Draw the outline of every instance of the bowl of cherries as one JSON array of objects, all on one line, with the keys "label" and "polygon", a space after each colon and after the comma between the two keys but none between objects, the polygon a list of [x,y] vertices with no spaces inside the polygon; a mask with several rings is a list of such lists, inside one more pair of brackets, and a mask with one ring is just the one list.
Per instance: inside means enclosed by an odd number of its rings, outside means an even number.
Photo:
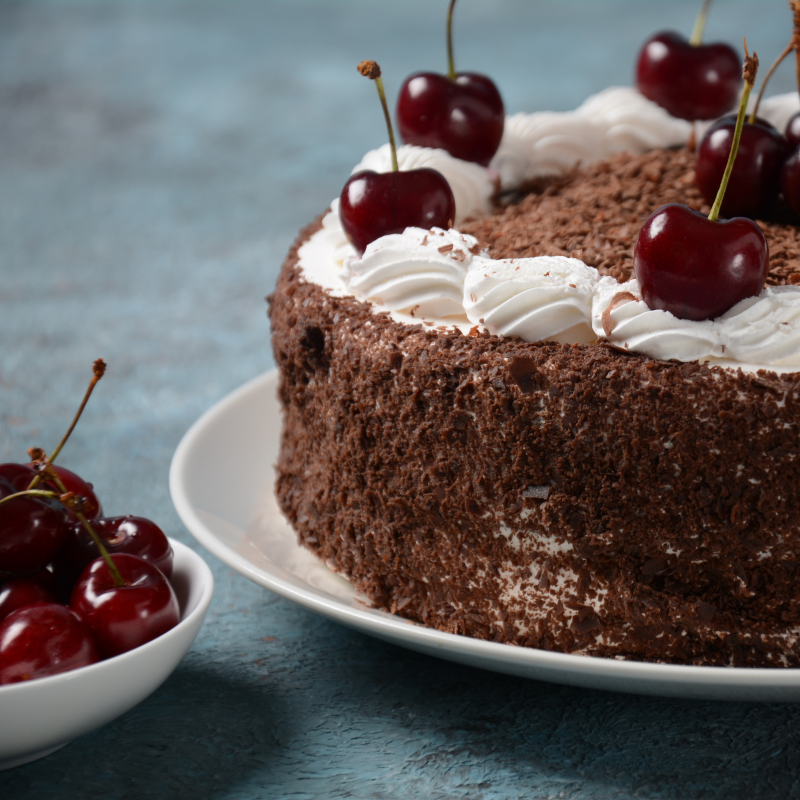
[{"label": "bowl of cherries", "polygon": [[14,723],[0,726],[0,771],[42,757],[125,712],[151,694],[177,666],[193,642],[201,626],[213,592],[213,579],[207,564],[189,548],[167,537],[153,521],[137,516],[106,517],[91,484],[55,461],[106,366],[99,360],[94,364],[93,378],[80,409],[62,442],[49,456],[39,448],[30,448],[30,462],[0,464],[0,719]]}]

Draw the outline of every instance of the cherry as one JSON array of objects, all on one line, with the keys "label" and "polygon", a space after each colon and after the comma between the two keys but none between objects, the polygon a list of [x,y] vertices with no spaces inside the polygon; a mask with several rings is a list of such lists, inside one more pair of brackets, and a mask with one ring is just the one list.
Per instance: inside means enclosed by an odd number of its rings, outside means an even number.
[{"label": "cherry", "polygon": [[450,228],[455,215],[455,205],[449,185],[442,175],[435,170],[424,168],[405,172],[376,173],[370,170],[359,171],[349,179],[342,192],[340,202],[340,216],[343,227],[350,241],[359,253],[363,253],[369,243],[389,233],[402,233],[407,227],[434,228]]},{"label": "cherry", "polygon": [[[66,536],[69,520],[66,510],[56,499],[42,496],[24,496],[15,498],[0,505],[0,573],[15,574],[31,574],[43,569],[54,557]],[[0,467],[0,499],[24,491],[37,474],[25,465],[3,463]]]},{"label": "cherry", "polygon": [[396,113],[400,135],[405,143],[425,147],[444,149],[454,157],[487,166],[498,149],[503,135],[505,115],[503,101],[494,83],[487,77],[478,73],[460,72],[451,76],[422,72],[409,76],[402,85],[398,98]]},{"label": "cherry", "polygon": [[[53,464],[49,466],[56,473],[67,490],[83,500],[82,514],[88,519],[94,519],[102,515],[101,504],[93,490],[93,484],[87,482],[75,473],[60,465]],[[45,483],[56,491],[60,491],[57,487],[45,479]],[[70,516],[75,518],[74,513],[70,512]]]},{"label": "cherry", "polygon": [[81,575],[72,592],[70,607],[92,632],[102,657],[109,657],[131,650],[167,632],[179,622],[180,612],[175,593],[163,573],[154,565],[135,555],[119,553],[110,556],[125,585],[117,585],[107,564],[102,558],[92,562]]},{"label": "cherry", "polygon": [[0,584],[0,619],[4,618],[17,609],[39,602],[53,603],[57,602],[55,594],[34,578],[15,578]]},{"label": "cherry", "polygon": [[643,299],[650,308],[666,310],[680,318],[696,320],[712,319],[724,313],[743,299],[759,294],[763,288],[768,268],[768,247],[763,232],[752,220],[741,217],[721,222],[717,219],[736,156],[736,148],[744,120],[746,105],[755,78],[757,59],[749,57],[746,52],[744,73],[745,87],[742,96],[734,141],[720,188],[708,218],[684,205],[667,203],[648,218],[638,236],[634,253],[634,271],[640,285]]},{"label": "cherry", "polygon": [[800,147],[798,147],[786,161],[781,170],[780,179],[782,192],[785,200],[796,216],[800,218]]},{"label": "cherry", "polygon": [[738,55],[728,44],[700,44],[711,0],[705,0],[690,40],[675,32],[660,32],[646,41],[639,55],[636,67],[636,86],[642,94],[667,110],[672,116],[688,120],[706,120],[716,118],[734,106],[740,85],[740,63]]},{"label": "cherry", "polygon": [[[153,522],[145,518],[128,515],[117,517],[94,519],[91,526],[102,539],[108,553],[126,553],[136,555],[154,564],[168,578],[172,575],[173,552],[168,539],[161,529]],[[74,573],[76,577],[93,561],[101,555],[94,541],[81,523],[70,528],[56,563],[64,562]]]},{"label": "cherry", "polygon": [[[778,195],[781,169],[789,151],[787,141],[771,124],[760,118],[751,119],[743,124],[737,156],[720,212],[723,217],[744,216],[755,217],[768,211]],[[736,132],[736,117],[726,117],[712,124],[702,139],[698,148],[696,165],[696,182],[706,202],[713,203],[721,183]]]},{"label": "cherry", "polygon": [[48,565],[48,567],[30,576],[28,579],[38,584],[48,591],[53,594],[57,594],[57,587],[54,574],[52,570],[52,565]]},{"label": "cherry", "polygon": [[800,111],[791,117],[787,123],[784,135],[790,148],[794,149],[800,145]]},{"label": "cherry", "polygon": [[713,203],[719,189],[736,135],[740,136],[736,159],[721,209],[723,217],[740,216],[755,217],[768,211],[778,197],[781,169],[790,151],[788,141],[770,123],[756,116],[769,79],[786,56],[794,50],[796,34],[770,67],[763,81],[752,111],[737,135],[737,116],[728,116],[712,124],[704,136],[697,153],[696,182],[707,203]]},{"label": "cherry", "polygon": [[54,675],[94,663],[100,660],[93,637],[84,624],[67,607],[49,603],[36,603],[13,612],[0,622],[0,685],[14,683]]},{"label": "cherry", "polygon": [[396,110],[399,131],[404,142],[419,146],[444,149],[456,158],[487,166],[498,149],[503,135],[505,116],[504,104],[497,88],[491,79],[483,75],[470,72],[455,73],[452,40],[452,14],[455,0],[451,0],[448,12],[447,33],[449,69],[447,75],[427,72],[416,73],[407,78],[400,89]]},{"label": "cherry", "polygon": [[374,80],[382,103],[389,133],[393,170],[388,173],[379,173],[369,170],[361,171],[350,177],[341,193],[339,211],[342,227],[349,240],[359,253],[363,253],[369,243],[385,235],[402,232],[408,227],[419,227],[428,229],[433,227],[450,228],[455,218],[455,200],[447,180],[438,172],[427,168],[399,172],[394,137],[378,65],[372,61],[365,61],[358,66],[361,74]]},{"label": "cherry", "polygon": [[5,463],[0,465],[0,480],[6,481],[13,488],[15,492],[20,492],[26,490],[31,483],[37,476],[37,472],[28,465],[16,463]]},{"label": "cherry", "polygon": [[682,319],[702,320],[716,318],[745,298],[759,294],[764,285],[768,266],[768,250],[765,238],[759,227],[751,220],[739,217],[726,221],[714,221],[684,205],[672,203],[662,206],[646,221],[637,239],[634,258],[634,270],[642,291],[642,298],[650,308],[665,310]]}]

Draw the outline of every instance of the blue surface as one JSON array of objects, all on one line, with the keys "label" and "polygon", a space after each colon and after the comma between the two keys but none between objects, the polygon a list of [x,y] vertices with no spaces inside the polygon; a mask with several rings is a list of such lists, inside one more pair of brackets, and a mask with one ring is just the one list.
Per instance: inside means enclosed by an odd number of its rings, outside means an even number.
[{"label": "blue surface", "polygon": [[[2,0],[0,15],[0,460],[21,460],[32,443],[52,449],[70,419],[98,355],[110,366],[61,462],[93,480],[109,514],[134,513],[152,517],[171,535],[193,546],[168,500],[167,475],[172,452],[189,425],[215,401],[272,364],[263,299],[297,230],[328,205],[364,152],[386,140],[374,91],[355,71],[357,61],[373,57],[381,63],[390,97],[409,71],[444,68],[444,0],[295,0],[291,2],[30,2]],[[578,690],[504,677],[423,657],[348,631],[268,593],[209,558],[218,585],[206,625],[184,663],[157,693],[119,720],[36,763],[0,774],[0,798],[334,798],[800,798],[800,707],[682,702]],[[492,73],[510,110],[569,109],[608,84],[629,83],[636,49],[658,27],[690,30],[699,2],[644,3],[632,0],[461,0],[456,17],[456,56],[459,67]],[[713,8],[707,36],[737,42],[744,33],[766,66],[788,41],[790,24],[786,3],[730,1]],[[793,64],[786,64],[774,78],[774,92],[794,89]]]}]

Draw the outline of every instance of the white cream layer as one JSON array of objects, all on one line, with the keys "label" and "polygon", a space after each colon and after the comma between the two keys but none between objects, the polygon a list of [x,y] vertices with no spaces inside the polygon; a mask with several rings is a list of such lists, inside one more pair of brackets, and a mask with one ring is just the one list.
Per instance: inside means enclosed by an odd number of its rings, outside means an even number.
[{"label": "white cream layer", "polygon": [[[337,199],[319,231],[300,249],[298,262],[306,278],[339,296],[351,295],[375,303],[375,311],[388,311],[398,322],[456,326],[465,331],[476,324],[495,334],[535,341],[586,343],[601,337],[617,346],[661,359],[698,360],[747,369],[800,370],[800,286],[766,288],[758,297],[746,299],[716,320],[701,322],[678,319],[668,312],[649,309],[642,300],[636,280],[621,284],[574,258],[552,257],[494,260],[479,252],[475,238],[452,231],[411,229],[374,241],[360,259],[347,242],[339,222]],[[457,221],[488,212],[498,179],[503,188],[512,188],[536,177],[561,173],[577,164],[601,160],[621,151],[643,152],[656,147],[670,147],[683,143],[689,135],[690,124],[673,118],[631,88],[612,88],[594,96],[573,112],[520,114],[508,118],[504,138],[489,170],[454,158],[441,150],[404,146],[397,151],[401,170],[427,166],[439,170],[449,182],[456,198]],[[800,106],[797,92],[764,100],[759,113],[781,129]],[[390,170],[388,145],[368,154],[355,169]]]}]

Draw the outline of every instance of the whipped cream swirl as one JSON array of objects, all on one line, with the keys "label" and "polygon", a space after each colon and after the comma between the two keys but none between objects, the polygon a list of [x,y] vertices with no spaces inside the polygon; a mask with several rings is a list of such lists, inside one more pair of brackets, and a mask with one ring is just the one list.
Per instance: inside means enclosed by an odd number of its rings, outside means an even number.
[{"label": "whipped cream swirl", "polygon": [[[446,150],[404,145],[397,149],[398,167],[402,171],[424,168],[431,168],[441,173],[449,183],[454,196],[456,207],[456,225],[468,218],[488,213],[491,209],[491,199],[497,188],[491,173],[482,166],[453,157]],[[388,143],[378,149],[368,152],[359,164],[354,168],[353,173],[368,169],[380,173],[392,171],[390,147]]]},{"label": "whipped cream swirl", "polygon": [[664,359],[712,361],[716,363],[730,362],[796,369],[800,367],[800,287],[791,286],[767,287],[756,297],[746,298],[716,319],[703,321],[682,320],[665,311],[651,309],[642,301],[638,283],[635,279],[623,284],[605,278],[599,280],[592,310],[592,323],[596,334],[628,349]]},{"label": "whipped cream swirl", "polygon": [[519,113],[508,118],[500,147],[490,166],[499,173],[503,188],[511,188],[534,178],[563,174],[578,163],[586,165],[624,151],[642,153],[649,149],[672,147],[686,143],[691,131],[691,123],[671,117],[662,107],[650,101],[633,88],[612,87],[593,96],[572,112],[555,112]]},{"label": "whipped cream swirl", "polygon": [[427,319],[464,315],[463,294],[466,271],[480,247],[476,239],[453,230],[447,231],[437,228],[427,231],[417,228],[408,228],[404,233],[384,236],[369,245],[361,258],[350,259],[346,263],[348,286],[356,293],[393,311],[401,311]]},{"label": "whipped cream swirl", "polygon": [[518,337],[528,341],[550,340],[565,343],[589,343],[596,338],[591,325],[592,303],[599,277],[597,272],[578,259],[561,257],[538,257],[506,260],[475,259],[468,272],[464,282],[464,308],[470,321],[484,325],[490,332],[507,337]]}]

